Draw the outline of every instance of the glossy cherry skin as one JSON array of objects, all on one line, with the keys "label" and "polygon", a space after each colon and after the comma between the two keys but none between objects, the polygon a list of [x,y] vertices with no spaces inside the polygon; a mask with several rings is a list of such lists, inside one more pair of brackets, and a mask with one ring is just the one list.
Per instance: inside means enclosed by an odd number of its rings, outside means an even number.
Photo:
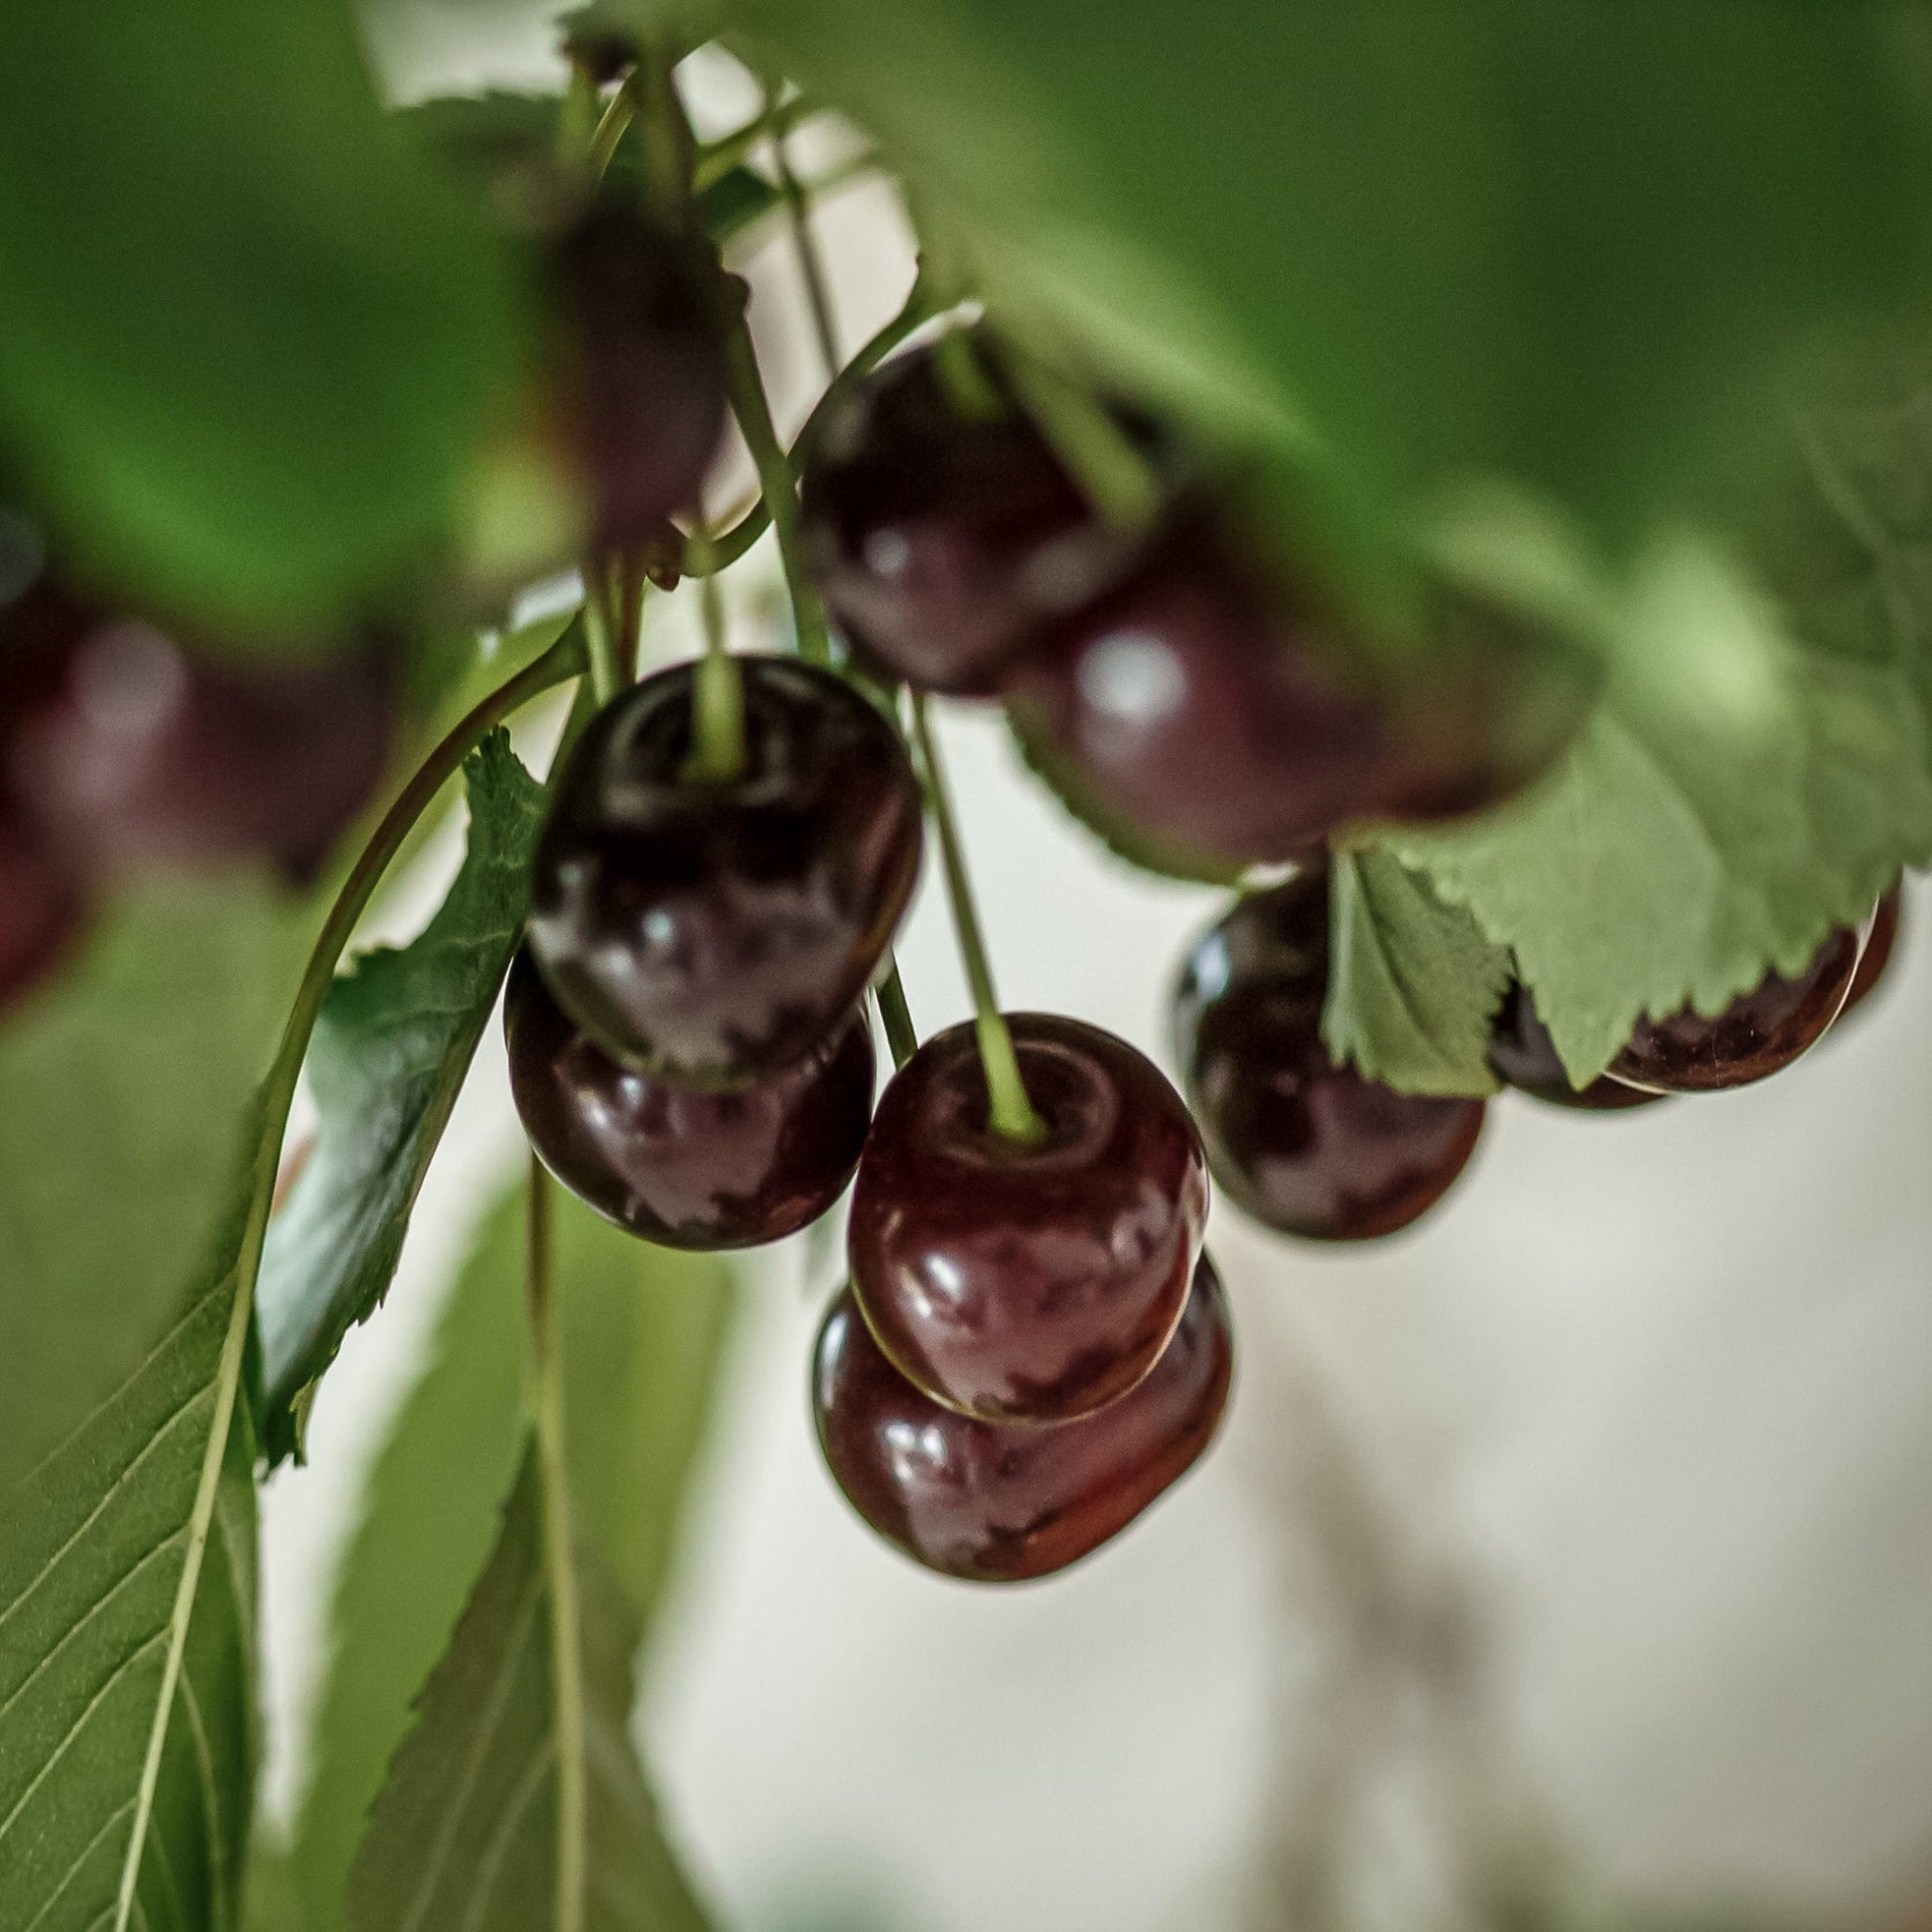
[{"label": "glossy cherry skin", "polygon": [[1874,991],[1884,977],[1893,957],[1898,934],[1902,897],[1902,882],[1894,884],[1878,900],[1859,964],[1839,1017],[1842,1022]]},{"label": "glossy cherry skin", "polygon": [[530,943],[553,993],[572,1019],[619,1060],[673,1083],[719,1088],[759,1081],[813,1050],[858,1003],[911,894],[921,853],[921,793],[903,751],[884,717],[842,678],[792,658],[740,657],[747,758],[732,781],[689,781],[693,667],[677,665],[621,693],[592,721],[558,779],[533,864]]},{"label": "glossy cherry skin", "polygon": [[986,405],[980,412],[961,406],[932,346],[895,358],[834,404],[810,451],[801,481],[802,533],[808,565],[840,629],[881,664],[919,688],[957,694],[987,695],[1028,635],[1042,621],[1079,608],[1121,570],[1127,540],[1109,528],[1002,380],[997,358],[967,336]]},{"label": "glossy cherry skin", "polygon": [[621,547],[650,537],[669,513],[691,504],[723,435],[726,405],[720,271],[703,238],[659,229],[627,207],[608,202],[598,206],[561,239],[550,262],[549,299],[556,326],[559,372],[556,428],[565,450],[587,482],[594,503],[594,542],[601,547]]},{"label": "glossy cherry skin", "polygon": [[513,1097],[532,1146],[557,1179],[606,1217],[659,1246],[699,1250],[742,1248],[780,1239],[814,1220],[843,1193],[857,1166],[872,1112],[876,1060],[864,1008],[858,1008],[804,1058],[760,1083],[726,1094],[665,1086],[613,1061],[562,1014],[525,950],[512,967],[505,1002],[505,1031]]},{"label": "glossy cherry skin", "polygon": [[370,799],[386,765],[394,727],[389,675],[373,646],[312,661],[243,663],[192,646],[145,619],[119,615],[46,582],[0,614],[0,646],[10,657],[0,688],[7,781],[23,813],[55,844],[93,869],[159,865],[189,866],[252,856],[268,857],[299,883],[312,879],[333,845]]},{"label": "glossy cherry skin", "polygon": [[1440,1199],[1470,1159],[1485,1116],[1482,1100],[1401,1094],[1331,1060],[1318,1029],[1328,972],[1328,890],[1325,869],[1316,867],[1278,887],[1246,897],[1196,944],[1187,962],[1175,1002],[1176,1052],[1217,1184],[1248,1214],[1280,1232],[1332,1241],[1372,1238],[1404,1228]]},{"label": "glossy cherry skin", "polygon": [[1512,979],[1494,1021],[1488,1060],[1497,1077],[1515,1089],[1551,1105],[1583,1111],[1618,1111],[1648,1105],[1666,1096],[1632,1087],[1604,1073],[1579,1089],[1573,1086],[1526,985]]},{"label": "glossy cherry skin", "polygon": [[929,1570],[971,1581],[1009,1583],[1038,1578],[1076,1563],[1123,1530],[1192,1465],[1212,1440],[1225,1409],[1232,1373],[1232,1333],[1225,1297],[1209,1260],[1200,1258],[1181,1321],[1155,1366],[1132,1390],[1096,1413],[1056,1425],[1000,1424],[967,1417],[937,1404],[898,1374],[872,1335],[850,1291],[839,1296],[820,1330],[813,1362],[813,1408],[821,1449],[833,1476],[859,1515],[883,1537]]},{"label": "glossy cherry skin", "polygon": [[1688,1007],[1662,1020],[1642,1019],[1610,1064],[1611,1075],[1657,1093],[1718,1091],[1749,1084],[1782,1070],[1818,1040],[1830,1027],[1844,1006],[1859,963],[1863,932],[1842,927],[1830,934],[1801,973],[1791,978],[1773,972],[1715,1017],[1704,1017]]},{"label": "glossy cherry skin", "polygon": [[1040,1141],[1019,1144],[988,1127],[988,1095],[974,1028],[961,1025],[930,1037],[886,1088],[856,1182],[848,1238],[852,1283],[875,1336],[902,1373],[940,1403],[992,1421],[1046,1423],[1086,1414],[1119,1397],[1149,1371],[1180,1316],[1204,1229],[1208,1180],[1199,1137],[1178,1095],[1152,1062],[1115,1036],[1068,1018],[1020,1013],[1009,1020],[1023,1082],[1045,1131]]}]

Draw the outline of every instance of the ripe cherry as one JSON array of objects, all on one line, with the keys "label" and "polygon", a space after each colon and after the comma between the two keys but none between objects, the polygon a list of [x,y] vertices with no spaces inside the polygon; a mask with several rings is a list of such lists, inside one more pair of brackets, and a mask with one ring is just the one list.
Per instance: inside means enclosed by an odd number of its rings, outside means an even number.
[{"label": "ripe cherry", "polygon": [[556,1177],[606,1217],[660,1246],[712,1250],[761,1245],[807,1226],[839,1197],[856,1168],[871,1116],[875,1067],[869,1025],[861,1007],[804,1058],[756,1085],[724,1094],[669,1087],[619,1066],[571,1023],[553,1001],[526,949],[512,966],[504,1007],[512,1094],[533,1147]]},{"label": "ripe cherry", "polygon": [[726,386],[720,312],[724,289],[715,256],[702,237],[659,229],[626,206],[604,202],[578,222],[558,243],[550,264],[550,302],[557,326],[557,434],[588,485],[594,501],[594,541],[602,547],[622,547],[649,538],[669,513],[691,504],[724,433]]},{"label": "ripe cherry", "polygon": [[1312,1238],[1347,1241],[1383,1235],[1408,1225],[1439,1199],[1467,1164],[1485,1119],[1482,1100],[1401,1094],[1331,1060],[1318,1029],[1328,973],[1328,882],[1325,868],[1316,865],[1281,886],[1246,897],[1195,945],[1175,1001],[1176,1050],[1216,1181],[1239,1206],[1273,1229]]},{"label": "ripe cherry", "polygon": [[789,657],[737,658],[742,684],[745,750],[742,771],[729,781],[686,777],[692,747],[693,667],[674,666],[621,693],[593,720],[560,774],[533,864],[530,945],[559,1004],[614,1058],[672,1083],[722,1088],[760,1080],[812,1051],[858,1003],[909,897],[921,851],[921,793],[905,755],[885,718],[842,678]]},{"label": "ripe cherry", "polygon": [[820,1445],[831,1473],[860,1516],[885,1539],[930,1570],[978,1582],[1019,1582],[1064,1569],[1118,1534],[1189,1468],[1212,1439],[1225,1408],[1232,1372],[1232,1335],[1225,1296],[1206,1256],[1197,1263],[1184,1313],[1159,1360],[1133,1389],[1096,1413],[1053,1425],[999,1424],[968,1417],[937,1404],[898,1374],[873,1337],[849,1290],[836,1300],[819,1333],[813,1364],[813,1407]]},{"label": "ripe cherry", "polygon": [[0,615],[0,644],[9,654],[4,697],[6,778],[21,809],[59,847],[93,868],[196,864],[260,855],[305,884],[373,792],[386,763],[393,729],[389,678],[370,648],[321,661],[247,665],[188,647],[149,620],[116,615],[46,580]]},{"label": "ripe cherry", "polygon": [[[1003,381],[998,358],[972,334],[896,358],[835,404],[814,442],[801,481],[802,529],[808,561],[829,609],[851,640],[915,687],[960,694],[987,694],[1035,626],[1085,604],[1123,565],[1126,539],[1107,525]],[[969,354],[979,407],[962,398],[942,359],[947,352]]]},{"label": "ripe cherry", "polygon": [[930,1037],[886,1088],[859,1171],[848,1233],[852,1283],[873,1332],[903,1375],[944,1405],[991,1420],[1041,1423],[1085,1414],[1119,1397],[1149,1371],[1181,1314],[1208,1207],[1206,1172],[1199,1138],[1177,1093],[1153,1064],[1124,1041],[1069,1018],[1021,1013],[1009,1021],[1022,1079],[1044,1134],[1025,1143],[995,1133],[974,1028],[960,1025]]},{"label": "ripe cherry", "polygon": [[1785,1068],[1824,1035],[1844,1006],[1860,960],[1863,932],[1841,927],[1830,934],[1800,973],[1792,978],[1774,972],[1712,1018],[1687,1007],[1661,1020],[1642,1019],[1608,1067],[1614,1077],[1655,1092],[1720,1091],[1755,1082]]},{"label": "ripe cherry", "polygon": [[1897,882],[1879,898],[1859,964],[1839,1017],[1843,1020],[1874,991],[1884,977],[1893,957],[1898,933],[1902,896],[1902,882]]},{"label": "ripe cherry", "polygon": [[1574,731],[1587,701],[1588,681],[1539,630],[1504,610],[1439,586],[1429,607],[1429,649],[1391,681],[1373,673],[1368,645],[1305,575],[1300,581],[1264,563],[1228,514],[1198,507],[1176,518],[1118,585],[1064,622],[1044,628],[1006,681],[1009,703],[1022,738],[1050,746],[1103,810],[1183,852],[1238,862],[1283,862],[1352,819],[1453,816],[1493,805],[1543,769]]},{"label": "ripe cherry", "polygon": [[1494,1021],[1488,1060],[1497,1077],[1510,1086],[1548,1104],[1585,1111],[1614,1111],[1645,1106],[1665,1097],[1660,1094],[1635,1088],[1604,1073],[1579,1089],[1573,1086],[1528,987],[1512,979]]}]

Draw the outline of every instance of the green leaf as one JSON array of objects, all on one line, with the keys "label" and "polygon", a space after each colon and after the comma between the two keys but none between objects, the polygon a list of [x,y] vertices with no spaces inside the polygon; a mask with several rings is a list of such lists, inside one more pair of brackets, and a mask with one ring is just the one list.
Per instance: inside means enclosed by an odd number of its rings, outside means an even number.
[{"label": "green leaf", "polygon": [[366,1317],[387,1291],[415,1199],[521,933],[528,902],[528,871],[546,794],[520,765],[500,728],[467,761],[473,826],[465,862],[442,906],[409,947],[365,954],[328,991],[309,1050],[308,1075],[321,1118],[314,1154],[269,1233],[258,1296],[269,1451],[278,1457],[296,1448],[295,1406],[332,1361],[348,1326]]},{"label": "green leaf", "polygon": [[334,0],[185,0],[160,8],[133,0],[21,0],[0,12],[0,435],[88,566],[154,599],[245,629],[337,617],[443,526],[514,354],[514,309],[502,251],[378,107],[348,8]]},{"label": "green leaf", "polygon": [[[336,1647],[316,1725],[313,1776],[296,1821],[293,1850],[311,1932],[332,1932],[344,1923],[344,1890],[355,1848],[390,1756],[407,1728],[409,1700],[449,1640],[469,1586],[483,1564],[523,1439],[522,1381],[525,1185],[517,1181],[487,1214],[441,1315],[427,1365],[378,1459],[339,1580],[331,1620]],[[560,1189],[553,1193],[553,1272],[565,1332],[570,1462],[580,1530],[621,1582],[642,1631],[650,1630],[699,1440],[715,1394],[731,1305],[732,1272],[722,1261],[650,1248],[605,1223]]]},{"label": "green leaf", "polygon": [[157,882],[115,909],[69,976],[0,1026],[0,1485],[12,1480],[110,1394],[180,1311],[221,1223],[250,1095],[267,1066],[295,984],[308,915],[259,881]]},{"label": "green leaf", "polygon": [[1457,478],[1504,477],[1587,511],[1599,528],[1651,528],[1772,419],[1775,385],[1802,357],[1897,323],[1921,333],[1928,279],[1928,60],[1923,22],[1890,7],[1690,6],[1662,10],[1568,0],[1282,5],[1270,0],[1192,9],[1146,0],[748,0],[738,11],[779,66],[877,134],[928,214],[948,219],[1001,309],[1056,318],[1149,387],[1237,437],[1319,467],[1341,495],[1376,506],[1382,528],[1404,526]]},{"label": "green leaf", "polygon": [[1527,798],[1459,830],[1394,835],[1388,848],[1429,875],[1441,897],[1468,908],[1491,941],[1512,947],[1573,1080],[1582,1085],[1603,1068],[1641,1013],[1662,1017],[1688,1003],[1711,1014],[1773,968],[1798,971],[1832,927],[1860,921],[1901,867],[1932,858],[1932,390],[1902,377],[1855,407],[1841,400],[1799,422],[1800,467],[1786,493],[1767,492],[1746,545],[1761,561],[1760,588],[1691,539],[1655,545],[1640,560],[1621,602],[1622,646],[1600,707],[1564,764]]},{"label": "green leaf", "polygon": [[[558,1926],[559,1861],[582,1859],[582,1932],[702,1932],[707,1922],[667,1844],[627,1734],[636,1626],[621,1594],[592,1558],[579,1557],[576,1580],[581,1674],[564,1677],[556,1670],[552,1625],[557,1579],[546,1572],[541,1496],[532,1456],[512,1491],[494,1550],[446,1653],[423,1690],[416,1725],[394,1760],[350,1878],[348,1921],[354,1932],[412,1932],[421,1927],[465,1926],[476,1932],[535,1932]],[[568,1843],[559,1798],[560,1752],[577,1726],[588,1798],[580,1838]]]},{"label": "green leaf", "polygon": [[1385,852],[1374,849],[1334,854],[1331,873],[1331,971],[1322,1018],[1322,1035],[1334,1059],[1352,1061],[1365,1076],[1404,1091],[1442,1095],[1491,1093],[1498,1084],[1487,1063],[1490,1023],[1511,972],[1507,953],[1486,941],[1467,911],[1442,903],[1426,880]]},{"label": "green leaf", "polygon": [[[238,1924],[243,1861],[252,1806],[255,1500],[246,1411],[232,1403],[240,1353],[232,1326],[233,1275],[225,1270],[74,1435],[0,1500],[0,1925],[43,1932],[137,1925],[176,1932],[227,1932]],[[218,1479],[201,1500],[210,1438],[225,1404],[234,1406]],[[192,1619],[182,1617],[184,1577],[192,1593]],[[151,1788],[143,1778],[161,1732]]]}]

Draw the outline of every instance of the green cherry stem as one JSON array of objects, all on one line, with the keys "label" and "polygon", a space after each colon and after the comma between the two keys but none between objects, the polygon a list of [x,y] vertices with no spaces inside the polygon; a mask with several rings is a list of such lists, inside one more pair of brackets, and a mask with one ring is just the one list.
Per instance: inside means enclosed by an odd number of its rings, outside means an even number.
[{"label": "green cherry stem", "polygon": [[747,319],[741,308],[729,321],[726,342],[728,395],[758,474],[764,503],[776,530],[782,568],[791,600],[800,653],[820,665],[830,661],[830,643],[823,610],[806,573],[801,552],[797,493],[787,455],[778,438],[765,395]]},{"label": "green cherry stem", "polygon": [[634,108],[629,91],[626,87],[619,91],[604,109],[589,142],[589,166],[594,178],[601,181],[608,170],[619,144],[633,118]]},{"label": "green cherry stem", "polygon": [[622,687],[625,681],[621,662],[617,628],[613,622],[606,576],[599,559],[588,559],[582,567],[584,635],[591,682],[599,704],[608,703]]},{"label": "green cherry stem", "polygon": [[544,1568],[550,1602],[549,1633],[557,1769],[555,1923],[560,1932],[581,1932],[585,1922],[588,1793],[581,1638],[570,1488],[566,1458],[563,1347],[554,1306],[551,1180],[533,1153],[529,1162],[526,1195],[526,1307],[543,1533]]},{"label": "green cherry stem", "polygon": [[[739,668],[727,650],[722,592],[715,567],[702,573],[698,584],[707,645],[693,676],[693,745],[684,775],[694,782],[727,782],[741,775],[745,759],[743,688]],[[710,540],[701,518],[689,539],[708,558]]]},{"label": "green cherry stem", "polygon": [[895,953],[889,949],[873,989],[880,1016],[897,1068],[902,1068],[917,1050],[918,1038]]},{"label": "green cherry stem", "polygon": [[[792,166],[789,151],[789,125],[774,121],[773,154],[779,188],[787,212],[788,222],[827,384],[837,380],[841,366],[827,272],[812,223],[809,200]],[[769,114],[776,92],[767,84],[765,98]]]},{"label": "green cherry stem", "polygon": [[1083,386],[1037,356],[1024,350],[1010,357],[1012,378],[1026,410],[1110,523],[1121,529],[1140,532],[1152,526],[1161,508],[1161,490],[1150,466],[1109,410]]},{"label": "green cherry stem", "polygon": [[942,765],[928,722],[923,696],[913,696],[912,730],[926,781],[928,804],[937,835],[956,935],[974,1001],[976,1031],[989,1093],[989,1123],[994,1134],[1027,1144],[1041,1139],[1045,1131],[1027,1094],[1007,1022],[998,1005],[987,953]]}]

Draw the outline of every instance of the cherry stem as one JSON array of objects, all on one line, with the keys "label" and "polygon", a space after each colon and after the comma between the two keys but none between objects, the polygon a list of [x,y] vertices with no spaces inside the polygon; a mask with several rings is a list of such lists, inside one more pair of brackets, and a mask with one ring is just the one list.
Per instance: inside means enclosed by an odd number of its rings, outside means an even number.
[{"label": "cherry stem", "polygon": [[642,131],[646,154],[645,195],[647,206],[667,228],[681,228],[689,219],[692,189],[694,142],[675,82],[676,49],[660,46],[647,51],[632,78],[642,97]]},{"label": "cherry stem", "polygon": [[608,703],[625,683],[620,658],[618,640],[608,600],[608,585],[598,559],[590,559],[582,567],[584,594],[583,611],[585,642],[592,686],[599,704]]},{"label": "cherry stem", "polygon": [[[900,309],[853,356],[812,409],[793,444],[787,466],[794,469],[821,429],[829,408],[934,313],[928,290],[916,282]],[[723,570],[742,557],[771,524],[771,513],[763,493],[733,528],[711,539],[710,569]],[[687,541],[680,567],[683,576],[703,576],[708,564]]]},{"label": "cherry stem", "polygon": [[608,170],[617,148],[633,117],[634,109],[629,90],[625,88],[620,90],[606,106],[589,141],[588,162],[594,179],[601,181]]},{"label": "cherry stem", "polygon": [[918,1036],[910,1013],[895,953],[890,948],[885,956],[882,969],[874,984],[873,992],[896,1068],[902,1068],[918,1049]]},{"label": "cherry stem", "polygon": [[[816,342],[828,384],[837,379],[841,366],[827,273],[813,228],[808,198],[793,169],[789,153],[789,124],[773,123],[773,155],[780,193],[786,207],[794,250],[807,297]],[[776,95],[768,83],[765,90],[766,114],[771,115]]]},{"label": "cherry stem", "polygon": [[1089,390],[1037,356],[1023,351],[1011,357],[1013,381],[1030,416],[1110,523],[1126,531],[1149,529],[1158,516],[1163,495],[1151,468],[1112,413]]},{"label": "cherry stem", "polygon": [[791,602],[800,654],[815,663],[830,663],[830,640],[822,608],[804,568],[799,537],[798,498],[789,461],[775,431],[746,317],[741,309],[731,320],[725,344],[729,397],[734,412],[757,470],[765,505],[776,530],[781,562]]},{"label": "cherry stem", "polygon": [[526,1299],[530,1362],[543,1524],[544,1562],[550,1601],[549,1633],[557,1758],[555,1925],[582,1932],[585,1914],[588,1798],[580,1624],[571,1502],[566,1455],[563,1347],[554,1306],[550,1178],[534,1155],[530,1157],[526,1195]]},{"label": "cherry stem", "polygon": [[[692,782],[727,782],[740,776],[745,762],[745,740],[742,682],[738,667],[727,650],[725,617],[717,571],[714,567],[701,574],[699,588],[707,647],[695,671],[693,687],[693,747],[683,775]],[[709,551],[710,540],[701,519],[690,539],[701,555]]]},{"label": "cherry stem", "polygon": [[746,159],[757,145],[768,136],[782,137],[800,122],[820,110],[802,93],[775,105],[767,93],[764,105],[755,118],[733,132],[699,148],[694,168],[694,186],[700,191],[710,187]]},{"label": "cherry stem", "polygon": [[976,1031],[989,1093],[989,1125],[995,1134],[1024,1144],[1038,1141],[1046,1132],[1026,1092],[1007,1021],[999,1008],[977,910],[936,745],[928,725],[923,697],[915,695],[912,701],[913,734],[925,774],[928,803],[938,837],[956,937],[974,1001]]}]

